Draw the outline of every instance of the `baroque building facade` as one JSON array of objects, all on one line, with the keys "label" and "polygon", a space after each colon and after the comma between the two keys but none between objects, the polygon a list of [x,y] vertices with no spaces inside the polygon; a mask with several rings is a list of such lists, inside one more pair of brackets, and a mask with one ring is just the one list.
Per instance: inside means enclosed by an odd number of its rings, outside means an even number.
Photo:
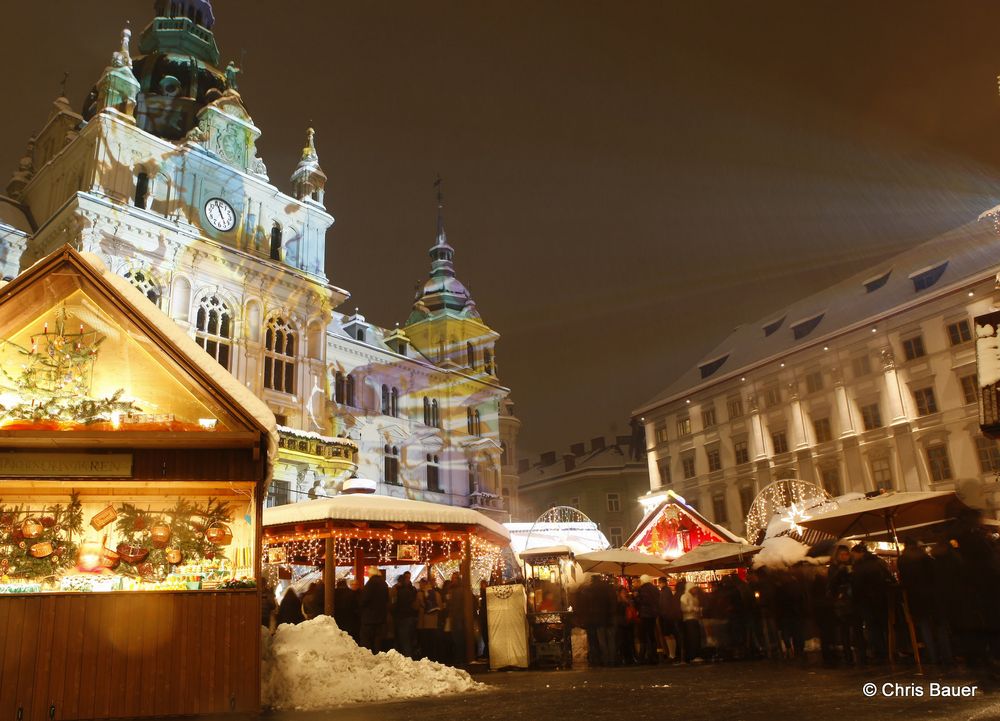
[{"label": "baroque building facade", "polygon": [[976,221],[917,246],[757,321],[739,327],[661,394],[634,411],[645,425],[651,490],[647,502],[671,488],[714,521],[741,533],[754,495],[772,481],[794,477],[817,484],[834,497],[848,492],[956,490],[963,500],[995,517],[1000,506],[1000,447],[980,432],[974,318],[999,306],[1000,228],[995,209]]},{"label": "baroque building facade", "polygon": [[221,365],[267,403],[278,417],[282,441],[270,502],[283,503],[338,492],[343,481],[355,475],[377,481],[379,493],[477,508],[505,520],[517,494],[517,476],[503,462],[504,444],[515,444],[518,424],[497,368],[497,333],[484,322],[471,295],[455,274],[454,251],[445,234],[439,193],[437,235],[430,250],[431,270],[404,325],[389,329],[370,322],[361,314],[337,311],[350,295],[325,275],[326,238],[335,221],[325,205],[325,180],[311,128],[287,193],[276,188],[255,148],[260,135],[238,90],[238,69],[232,62],[223,68],[212,30],[215,18],[208,0],[156,0],[154,19],[140,34],[134,56],[129,30],[78,114],[64,96],[56,100],[42,129],[35,135],[0,201],[0,272],[9,279],[63,244],[96,254],[165,311]]}]

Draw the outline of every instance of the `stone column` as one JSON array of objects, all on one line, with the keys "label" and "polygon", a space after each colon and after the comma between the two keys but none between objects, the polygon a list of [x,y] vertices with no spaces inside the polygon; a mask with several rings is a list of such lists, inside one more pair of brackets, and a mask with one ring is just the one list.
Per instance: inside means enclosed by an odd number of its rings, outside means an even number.
[{"label": "stone column", "polygon": [[791,448],[798,450],[804,449],[810,447],[810,434],[805,424],[805,420],[799,397],[797,383],[790,383],[788,386],[788,392],[791,403],[791,426],[789,430],[791,431]]},{"label": "stone column", "polygon": [[750,437],[752,458],[756,461],[766,460],[769,454],[768,449],[767,437],[755,394],[749,394],[747,397],[747,406],[750,413],[750,422],[751,430]]},{"label": "stone column", "polygon": [[851,413],[850,402],[847,393],[842,371],[838,368],[833,370],[834,387],[838,420],[840,427],[840,434],[841,438],[855,436],[857,433],[854,423],[853,414]]},{"label": "stone column", "polygon": [[905,423],[907,419],[904,404],[895,366],[894,355],[891,347],[881,348],[881,358],[885,380],[887,404],[886,408],[889,412],[890,425]]}]

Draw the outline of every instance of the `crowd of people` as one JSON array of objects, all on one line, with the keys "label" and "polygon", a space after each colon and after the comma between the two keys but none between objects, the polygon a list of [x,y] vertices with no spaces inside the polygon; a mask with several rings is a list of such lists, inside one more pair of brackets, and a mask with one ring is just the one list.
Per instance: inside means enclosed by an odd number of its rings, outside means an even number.
[{"label": "crowd of people", "polygon": [[721,574],[717,580],[702,584],[643,578],[631,590],[596,575],[576,592],[573,602],[575,623],[587,631],[588,663],[600,666],[669,662],[680,663],[761,658],[792,659],[805,663],[815,640],[816,659],[828,667],[887,663],[890,654],[889,633],[893,629],[897,659],[913,655],[910,624],[923,662],[947,668],[960,660],[970,667],[985,667],[1000,659],[1000,544],[973,523],[930,547],[906,538],[900,558],[888,557],[897,566],[894,576],[888,562],[861,543],[834,546],[828,563],[815,562]]},{"label": "crowd of people", "polygon": [[[465,664],[467,656],[466,644],[467,604],[472,605],[472,620],[477,639],[477,650],[488,656],[486,621],[485,581],[478,599],[463,591],[463,578],[456,572],[439,587],[434,579],[423,578],[414,586],[410,572],[403,572],[390,587],[383,570],[374,570],[363,585],[343,579],[337,581],[334,591],[334,619],[340,629],[348,633],[358,644],[375,652],[394,650],[413,659],[424,658],[459,666]],[[311,584],[301,597],[292,587],[286,590],[280,603],[276,603],[272,590],[265,590],[262,612],[262,624],[271,627],[285,623],[300,623],[324,612],[325,585],[321,580]]]},{"label": "crowd of people", "polygon": [[[817,559],[793,565],[724,573],[707,583],[687,583],[684,579],[642,578],[634,585],[613,577],[593,576],[569,597],[570,622],[586,631],[588,664],[598,666],[716,661],[765,658],[807,661],[811,650],[822,664],[832,667],[886,663],[890,658],[890,633],[894,632],[896,657],[912,656],[911,625],[924,663],[947,667],[960,661],[969,667],[988,667],[1000,659],[1000,544],[976,522],[960,523],[941,541],[928,546],[906,538],[901,555],[887,560],[872,553],[865,542],[831,547],[829,561]],[[466,626],[471,618],[479,656],[488,656],[485,581],[477,597],[464,589],[464,581],[457,572],[439,588],[433,580],[423,579],[415,586],[404,572],[390,588],[382,571],[374,571],[363,586],[339,580],[334,592],[335,622],[361,645],[377,652],[394,648],[404,655],[460,665],[467,661]],[[300,622],[324,612],[324,584],[313,583],[301,598],[290,588],[276,607],[272,593],[264,593],[264,625]],[[564,611],[564,601],[552,590],[538,589],[537,611]]]}]

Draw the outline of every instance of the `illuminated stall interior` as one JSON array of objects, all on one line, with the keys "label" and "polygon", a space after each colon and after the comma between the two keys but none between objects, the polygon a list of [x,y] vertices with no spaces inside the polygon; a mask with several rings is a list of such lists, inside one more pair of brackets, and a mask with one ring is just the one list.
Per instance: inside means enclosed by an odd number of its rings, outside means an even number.
[{"label": "illuminated stall interior", "polygon": [[[259,520],[276,436],[273,415],[140,293],[105,269],[97,258],[83,256],[67,246],[47,257],[0,290],[0,634],[20,652],[0,658],[0,676],[19,681],[0,684],[0,708],[18,709],[24,718],[40,717],[31,700],[44,698],[58,718],[128,717],[257,709],[259,625]],[[136,696],[105,685],[87,661],[98,658],[144,671]],[[169,681],[189,693],[144,696],[140,689]],[[87,677],[88,683],[64,685],[54,663]],[[219,684],[198,686],[211,663]],[[130,618],[127,632],[113,618]],[[67,622],[45,623],[45,614]],[[43,694],[38,684],[52,684]]]}]

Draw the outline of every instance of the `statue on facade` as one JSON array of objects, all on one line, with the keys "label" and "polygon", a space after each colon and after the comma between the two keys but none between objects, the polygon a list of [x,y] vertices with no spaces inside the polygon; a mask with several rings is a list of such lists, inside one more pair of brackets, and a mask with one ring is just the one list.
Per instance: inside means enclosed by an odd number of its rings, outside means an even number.
[{"label": "statue on facade", "polygon": [[228,87],[232,90],[237,91],[238,89],[238,74],[242,72],[241,69],[236,66],[235,61],[230,61],[225,69],[225,75]]}]

